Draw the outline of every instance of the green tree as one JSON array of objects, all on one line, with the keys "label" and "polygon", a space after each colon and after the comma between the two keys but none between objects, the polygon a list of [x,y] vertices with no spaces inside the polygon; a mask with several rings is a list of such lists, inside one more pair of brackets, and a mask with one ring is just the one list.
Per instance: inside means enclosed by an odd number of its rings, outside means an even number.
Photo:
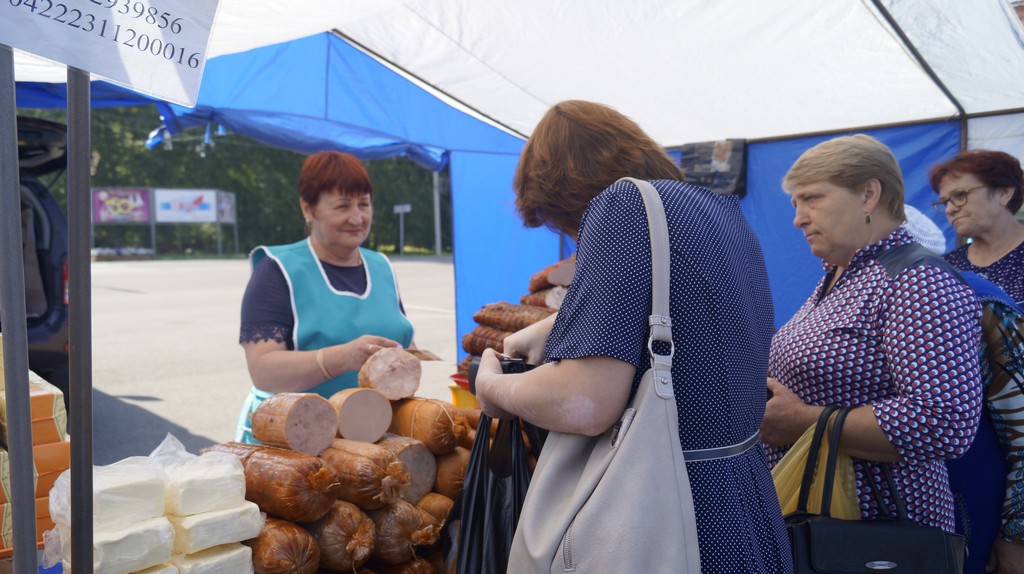
[{"label": "green tree", "polygon": [[[295,185],[305,155],[265,145],[237,134],[216,135],[208,138],[200,131],[192,131],[173,137],[169,144],[151,151],[144,145],[149,133],[161,123],[155,106],[92,109],[91,130],[94,164],[93,187],[209,188],[235,192],[239,242],[237,250],[246,253],[258,244],[277,244],[295,241],[305,234]],[[395,204],[410,203],[413,211],[405,216],[405,247],[434,251],[433,185],[431,172],[404,158],[366,161],[375,189],[375,215],[369,245],[393,250],[398,242],[398,216],[392,212]],[[159,253],[216,252],[216,227],[212,224],[161,224],[157,226],[157,248]],[[150,227],[143,225],[105,225],[94,228],[96,247],[150,246]],[[451,205],[447,171],[441,173],[442,248],[451,251]],[[64,110],[19,109],[19,114],[65,122]],[[64,178],[58,175],[50,185],[60,204],[66,205]],[[230,225],[223,225],[224,252],[235,251]]]}]

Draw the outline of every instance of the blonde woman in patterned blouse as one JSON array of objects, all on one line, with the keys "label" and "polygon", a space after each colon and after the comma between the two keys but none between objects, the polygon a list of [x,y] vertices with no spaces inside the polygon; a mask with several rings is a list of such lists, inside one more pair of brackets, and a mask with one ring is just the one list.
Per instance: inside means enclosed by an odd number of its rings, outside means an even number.
[{"label": "blonde woman in patterned blouse", "polygon": [[842,433],[841,447],[852,457],[862,518],[884,516],[871,486],[876,484],[888,509],[895,515],[894,500],[882,476],[884,466],[891,472],[910,521],[954,531],[954,507],[944,460],[961,456],[973,440],[981,409],[982,393],[978,363],[980,308],[971,291],[950,269],[928,264],[912,265],[892,275],[877,258],[888,250],[914,241],[900,226],[904,219],[903,178],[896,159],[884,144],[864,134],[831,139],[806,151],[794,164],[782,182],[795,209],[794,225],[802,231],[813,254],[822,259],[824,275],[800,310],[773,336],[769,357],[768,401],[761,436],[773,466],[828,405],[853,407]]}]

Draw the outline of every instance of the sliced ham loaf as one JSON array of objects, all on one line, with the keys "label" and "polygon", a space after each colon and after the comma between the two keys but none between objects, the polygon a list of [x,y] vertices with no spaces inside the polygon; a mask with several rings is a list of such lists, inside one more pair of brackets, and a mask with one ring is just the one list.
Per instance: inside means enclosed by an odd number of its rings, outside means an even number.
[{"label": "sliced ham loaf", "polygon": [[327,514],[319,520],[305,526],[316,540],[320,550],[320,567],[345,573],[363,565],[371,556],[376,542],[376,525],[363,511],[353,504],[339,499]]},{"label": "sliced ham loaf", "polygon": [[425,444],[416,439],[390,433],[386,433],[376,444],[392,452],[405,466],[410,476],[410,481],[402,498],[414,503],[432,490],[436,477],[436,460],[434,455]]},{"label": "sliced ham loaf", "polygon": [[486,348],[490,348],[500,353],[503,353],[503,342],[506,337],[513,333],[495,328],[483,325],[478,325],[470,332],[463,336],[462,341],[463,350],[472,355],[480,356]]},{"label": "sliced ham loaf", "polygon": [[442,527],[446,523],[449,514],[455,502],[450,498],[437,492],[430,492],[421,498],[416,504],[417,507],[434,517]]},{"label": "sliced ham loaf", "polygon": [[452,453],[437,457],[438,472],[434,488],[434,492],[441,494],[453,500],[457,499],[462,490],[470,454],[470,450],[458,446]]},{"label": "sliced ham loaf", "polygon": [[268,517],[258,536],[245,542],[252,550],[252,561],[255,574],[316,574],[319,568],[321,552],[313,536],[303,528],[289,521]]},{"label": "sliced ham loaf", "polygon": [[528,288],[530,293],[534,293],[548,287],[555,286],[560,286],[567,287],[571,283],[575,270],[576,258],[575,253],[567,258],[542,269],[533,275],[530,279]]},{"label": "sliced ham loaf", "polygon": [[429,514],[406,501],[401,500],[383,509],[366,512],[376,525],[377,536],[374,551],[374,558],[388,564],[399,564],[415,558],[415,546],[430,546],[437,542],[440,535],[440,528],[436,520]]},{"label": "sliced ham loaf", "polygon": [[486,305],[474,314],[473,319],[477,324],[508,332],[515,332],[520,330],[550,316],[557,311],[551,308],[528,305],[520,305],[504,302],[497,302]]},{"label": "sliced ham loaf", "polygon": [[403,436],[414,438],[424,443],[434,455],[447,454],[457,447],[469,431],[469,426],[461,410],[450,403],[441,400],[418,398],[414,397],[393,403],[393,418],[389,432]]},{"label": "sliced ham loaf", "polygon": [[400,500],[409,482],[410,478],[405,467],[391,451],[377,445],[345,439],[335,439],[331,446],[324,450],[322,456],[338,474],[341,484],[338,497],[354,504],[365,510],[380,508]]},{"label": "sliced ham loaf", "polygon": [[376,389],[390,400],[397,400],[413,396],[418,391],[422,370],[419,359],[404,350],[394,347],[388,347],[380,350],[371,355],[359,370],[358,377],[359,387]]},{"label": "sliced ham loaf", "polygon": [[260,404],[252,415],[252,431],[255,438],[265,445],[276,446],[314,455],[318,455],[330,445],[337,432],[338,418],[337,412],[328,400],[314,393],[279,393],[268,398]]},{"label": "sliced ham loaf", "polygon": [[324,460],[311,455],[278,448],[238,443],[225,443],[207,447],[203,452],[224,452],[233,454],[241,460],[244,470],[246,486],[246,499],[258,505],[262,511],[279,518],[296,522],[313,522],[330,510],[340,491],[339,477]]},{"label": "sliced ham loaf", "polygon": [[337,392],[329,400],[338,413],[337,428],[337,433],[341,438],[372,443],[376,442],[385,434],[391,423],[392,411],[390,402],[382,393],[374,389],[366,388],[352,388]]}]

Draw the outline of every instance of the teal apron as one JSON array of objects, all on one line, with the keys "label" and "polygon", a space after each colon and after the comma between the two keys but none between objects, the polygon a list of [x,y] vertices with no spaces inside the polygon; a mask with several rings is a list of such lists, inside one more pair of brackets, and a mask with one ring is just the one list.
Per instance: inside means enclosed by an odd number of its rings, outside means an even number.
[{"label": "teal apron", "polygon": [[[308,351],[348,342],[366,334],[382,336],[408,347],[413,339],[413,327],[400,308],[398,292],[393,270],[387,258],[377,252],[360,248],[364,269],[367,274],[366,291],[360,294],[336,290],[330,282],[308,239],[293,244],[281,246],[261,246],[254,249],[250,257],[253,269],[265,257],[271,257],[280,267],[289,286],[294,323],[293,344],[295,350]],[[239,421],[235,441],[258,444],[251,434],[251,416],[261,402],[273,394],[252,387],[244,404]],[[357,371],[348,371],[325,381],[307,390],[329,398],[338,391],[357,386]]]}]

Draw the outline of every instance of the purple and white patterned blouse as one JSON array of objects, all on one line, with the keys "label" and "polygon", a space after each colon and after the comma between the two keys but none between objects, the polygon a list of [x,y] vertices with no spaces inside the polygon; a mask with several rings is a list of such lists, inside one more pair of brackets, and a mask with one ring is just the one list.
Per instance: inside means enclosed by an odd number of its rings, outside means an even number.
[{"label": "purple and white patterned blouse", "polygon": [[[809,405],[871,406],[881,429],[903,459],[889,465],[910,519],[917,523],[954,531],[953,503],[944,460],[961,456],[972,442],[981,410],[983,395],[978,361],[981,310],[970,288],[947,271],[928,265],[911,266],[893,277],[874,258],[887,249],[913,241],[903,229],[855,253],[848,267],[827,295],[822,292],[836,268],[823,262],[826,274],[802,308],[773,336],[769,360],[769,376],[778,380]],[[853,459],[862,517],[871,518],[880,514],[869,480],[874,480],[891,510],[895,508],[880,471],[882,463]],[[768,448],[768,456],[773,467],[785,453],[787,448]]]},{"label": "purple and white patterned blouse", "polygon": [[984,267],[979,267],[971,263],[967,256],[969,244],[960,247],[943,256],[948,262],[957,268],[979,274],[1001,288],[1018,304],[1024,304],[1024,241],[1005,256],[988,266]]}]

